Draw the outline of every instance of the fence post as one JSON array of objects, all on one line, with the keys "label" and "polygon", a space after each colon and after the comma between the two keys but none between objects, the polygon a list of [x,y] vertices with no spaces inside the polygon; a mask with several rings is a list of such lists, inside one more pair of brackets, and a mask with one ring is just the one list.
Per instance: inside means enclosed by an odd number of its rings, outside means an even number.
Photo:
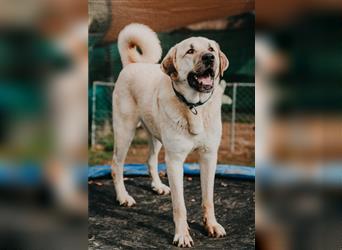
[{"label": "fence post", "polygon": [[91,148],[94,149],[95,149],[96,139],[96,123],[95,119],[96,113],[96,84],[94,81],[93,85],[92,94],[92,113],[91,130]]},{"label": "fence post", "polygon": [[232,152],[236,151],[235,150],[235,129],[236,111],[236,105],[237,87],[237,83],[233,83],[233,97],[232,110],[231,133],[231,138],[230,143],[231,141],[230,147]]}]

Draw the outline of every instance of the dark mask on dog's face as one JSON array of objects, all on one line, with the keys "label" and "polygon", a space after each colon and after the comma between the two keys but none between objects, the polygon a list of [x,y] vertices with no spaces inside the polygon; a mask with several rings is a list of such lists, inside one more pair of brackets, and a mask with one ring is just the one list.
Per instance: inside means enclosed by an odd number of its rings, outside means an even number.
[{"label": "dark mask on dog's face", "polygon": [[202,37],[193,37],[183,41],[172,48],[170,50],[161,63],[161,67],[164,72],[169,75],[174,82],[183,83],[187,84],[192,88],[200,92],[211,92],[214,87],[215,80],[219,78],[228,67],[229,63],[227,58],[221,50],[216,42]]}]

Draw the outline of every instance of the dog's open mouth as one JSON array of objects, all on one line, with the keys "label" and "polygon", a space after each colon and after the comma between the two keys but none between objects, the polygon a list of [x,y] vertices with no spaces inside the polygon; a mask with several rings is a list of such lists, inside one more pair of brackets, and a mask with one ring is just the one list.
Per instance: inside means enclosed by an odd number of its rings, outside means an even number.
[{"label": "dog's open mouth", "polygon": [[200,92],[209,92],[212,90],[214,83],[214,73],[213,69],[209,68],[210,69],[207,69],[203,72],[199,73],[191,72],[189,73],[187,79],[190,86],[196,90]]}]

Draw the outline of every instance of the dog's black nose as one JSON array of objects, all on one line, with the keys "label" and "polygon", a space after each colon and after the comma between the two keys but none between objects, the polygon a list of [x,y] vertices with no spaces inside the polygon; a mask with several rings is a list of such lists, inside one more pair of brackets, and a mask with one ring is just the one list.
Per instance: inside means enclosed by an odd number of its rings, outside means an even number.
[{"label": "dog's black nose", "polygon": [[210,53],[205,53],[207,54],[202,55],[202,61],[207,64],[213,63],[215,58],[215,57],[214,55]]}]

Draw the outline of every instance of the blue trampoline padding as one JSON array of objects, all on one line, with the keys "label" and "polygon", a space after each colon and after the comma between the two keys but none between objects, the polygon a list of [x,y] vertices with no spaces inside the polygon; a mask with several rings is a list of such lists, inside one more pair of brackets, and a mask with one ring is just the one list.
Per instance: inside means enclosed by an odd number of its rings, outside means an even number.
[{"label": "blue trampoline padding", "polygon": [[[249,180],[255,180],[255,168],[246,166],[229,165],[217,164],[216,175],[219,176],[234,178]],[[125,164],[124,169],[124,175],[131,176],[139,175],[140,176],[148,175],[148,167],[144,164]],[[101,166],[95,166],[89,167],[88,172],[88,178],[96,178],[105,176],[110,175],[111,171],[111,166],[107,165],[103,165]],[[189,175],[200,175],[199,165],[194,163],[184,163],[184,174]],[[166,165],[163,163],[158,165],[158,171],[166,171]]]}]

